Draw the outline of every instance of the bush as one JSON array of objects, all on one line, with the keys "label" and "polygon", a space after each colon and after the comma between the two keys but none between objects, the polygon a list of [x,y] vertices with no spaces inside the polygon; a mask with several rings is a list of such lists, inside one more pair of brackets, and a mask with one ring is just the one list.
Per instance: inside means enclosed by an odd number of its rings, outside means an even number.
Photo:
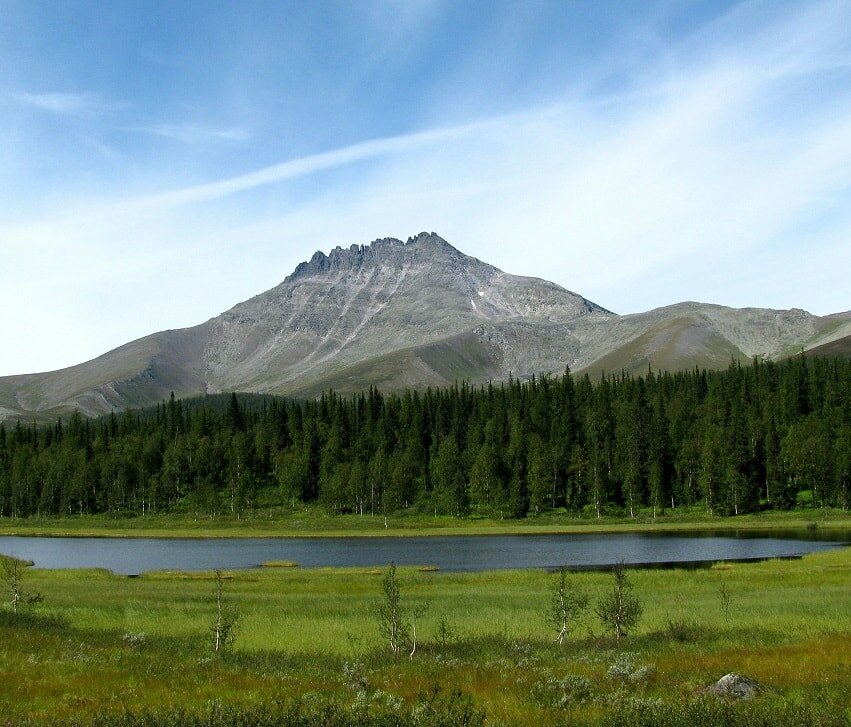
[{"label": "bush", "polygon": [[607,672],[607,676],[610,680],[632,683],[643,683],[649,680],[655,673],[655,668],[651,665],[642,665],[637,663],[632,654],[625,653],[619,656],[615,662],[611,664]]},{"label": "bush", "polygon": [[572,674],[567,674],[562,680],[552,676],[542,679],[533,684],[531,693],[533,701],[540,706],[547,708],[555,708],[562,709],[574,704],[582,703],[588,701],[592,695],[592,685],[590,680],[582,675]]},{"label": "bush", "polygon": [[702,630],[698,625],[683,619],[677,620],[668,619],[664,633],[669,639],[682,643],[690,643],[697,642],[700,638],[702,634]]}]

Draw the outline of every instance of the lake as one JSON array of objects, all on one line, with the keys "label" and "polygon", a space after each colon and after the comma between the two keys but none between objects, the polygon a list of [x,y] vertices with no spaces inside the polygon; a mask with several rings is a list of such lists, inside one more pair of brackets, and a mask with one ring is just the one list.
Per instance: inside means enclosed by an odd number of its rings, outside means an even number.
[{"label": "lake", "polygon": [[851,530],[791,530],[766,533],[747,531],[652,533],[398,537],[187,539],[0,536],[0,552],[34,562],[36,568],[104,568],[119,574],[131,575],[153,570],[180,570],[241,569],[257,567],[268,561],[293,561],[304,567],[365,567],[385,565],[392,561],[399,565],[432,565],[448,571],[474,571],[499,569],[568,567],[576,569],[601,568],[620,561],[651,566],[691,566],[721,561],[740,561],[795,557],[836,547],[851,541]]}]

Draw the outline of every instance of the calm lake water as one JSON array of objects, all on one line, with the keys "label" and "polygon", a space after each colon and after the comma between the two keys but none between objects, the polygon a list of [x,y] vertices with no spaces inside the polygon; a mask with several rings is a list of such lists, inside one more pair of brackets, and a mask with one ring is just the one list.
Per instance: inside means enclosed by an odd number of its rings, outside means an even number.
[{"label": "calm lake water", "polygon": [[678,565],[797,556],[833,548],[851,541],[851,531],[774,531],[769,535],[745,531],[662,534],[596,534],[433,537],[240,539],[68,538],[0,536],[0,552],[33,561],[36,568],[104,568],[120,574],[130,575],[153,570],[195,570],[252,568],[274,560],[294,561],[303,567],[344,566],[367,567],[395,563],[399,565],[433,565],[448,571],[470,571],[523,568],[588,568],[603,567],[622,560],[629,564]]}]

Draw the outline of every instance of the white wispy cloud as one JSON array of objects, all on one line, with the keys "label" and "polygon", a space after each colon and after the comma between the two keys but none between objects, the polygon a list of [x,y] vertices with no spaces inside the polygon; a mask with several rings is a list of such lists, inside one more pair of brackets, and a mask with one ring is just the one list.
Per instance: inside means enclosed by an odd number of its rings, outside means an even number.
[{"label": "white wispy cloud", "polygon": [[155,135],[183,143],[196,144],[221,141],[232,142],[241,142],[248,141],[252,136],[247,129],[236,127],[219,128],[195,123],[173,123],[148,126],[131,127],[127,130]]},{"label": "white wispy cloud", "polygon": [[89,93],[75,93],[52,92],[48,93],[23,93],[15,94],[11,97],[18,103],[42,112],[59,115],[81,117],[98,115],[119,108],[120,104],[111,103],[106,101],[97,94]]},{"label": "white wispy cloud", "polygon": [[212,200],[257,188],[298,178],[358,162],[405,154],[417,149],[433,146],[486,128],[488,123],[477,123],[462,126],[423,131],[409,134],[370,140],[269,166],[259,170],[213,182],[196,185],[137,200],[132,204],[143,206],[171,206]]}]

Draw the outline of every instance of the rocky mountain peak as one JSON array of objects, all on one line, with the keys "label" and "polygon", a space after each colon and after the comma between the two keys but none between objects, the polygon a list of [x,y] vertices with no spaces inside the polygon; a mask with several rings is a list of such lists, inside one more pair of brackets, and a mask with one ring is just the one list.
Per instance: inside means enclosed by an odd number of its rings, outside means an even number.
[{"label": "rocky mountain peak", "polygon": [[388,262],[396,264],[421,256],[438,262],[442,256],[455,261],[467,257],[434,232],[422,232],[409,238],[405,242],[393,237],[379,238],[368,244],[353,244],[346,248],[339,246],[332,249],[327,255],[322,250],[317,250],[310,259],[299,264],[291,274],[284,279],[286,283],[332,271],[362,268],[365,264]]},{"label": "rocky mountain peak", "polygon": [[417,245],[425,247],[429,246],[454,252],[460,254],[458,250],[435,232],[423,232],[408,238],[405,245]]}]

